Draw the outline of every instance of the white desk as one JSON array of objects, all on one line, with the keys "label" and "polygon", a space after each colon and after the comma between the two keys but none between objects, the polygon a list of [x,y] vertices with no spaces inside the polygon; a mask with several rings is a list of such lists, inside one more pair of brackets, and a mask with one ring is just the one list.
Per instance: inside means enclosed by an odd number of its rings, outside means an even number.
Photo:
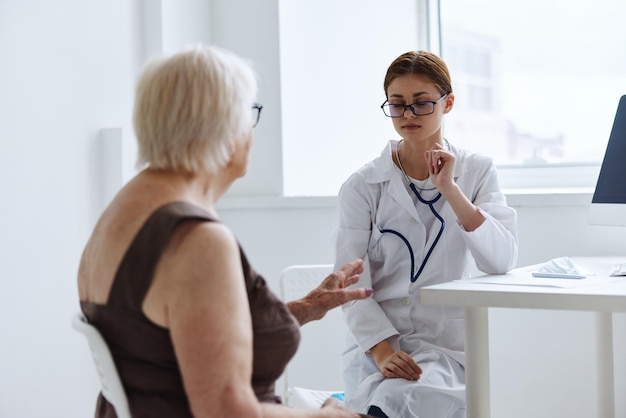
[{"label": "white desk", "polygon": [[[465,307],[466,335],[465,333],[467,418],[490,418],[488,307],[509,308],[595,311],[598,375],[598,418],[614,418],[615,414],[613,356],[612,312],[626,312],[626,278],[620,278],[609,283],[569,288],[472,283],[472,280],[495,279],[503,283],[530,278],[533,265],[516,269],[505,275],[495,276],[484,276],[466,281],[456,281],[422,288],[420,292],[421,303]],[[576,264],[596,273],[595,279],[608,278],[610,264],[626,261],[626,257],[571,257]]]}]

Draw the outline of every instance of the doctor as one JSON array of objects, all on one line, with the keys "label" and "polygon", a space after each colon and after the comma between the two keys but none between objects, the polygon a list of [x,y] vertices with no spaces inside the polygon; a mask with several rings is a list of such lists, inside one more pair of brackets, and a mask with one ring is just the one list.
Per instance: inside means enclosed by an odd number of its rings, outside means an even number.
[{"label": "doctor", "polygon": [[475,268],[490,274],[505,273],[516,265],[518,249],[515,211],[508,206],[499,186],[496,170],[490,158],[456,148],[442,136],[442,117],[453,109],[454,99],[447,65],[434,54],[423,51],[411,51],[400,56],[389,66],[384,82],[386,100],[381,107],[385,115],[389,117],[401,139],[389,141],[381,155],[350,176],[341,188],[338,199],[339,223],[336,246],[336,268],[355,258],[366,258],[367,264],[358,286],[373,287],[374,297],[344,305],[345,318],[351,331],[343,358],[346,399],[348,408],[379,417],[406,418],[459,418],[465,416],[464,321],[462,308],[420,305],[419,301],[420,287],[469,277]]}]

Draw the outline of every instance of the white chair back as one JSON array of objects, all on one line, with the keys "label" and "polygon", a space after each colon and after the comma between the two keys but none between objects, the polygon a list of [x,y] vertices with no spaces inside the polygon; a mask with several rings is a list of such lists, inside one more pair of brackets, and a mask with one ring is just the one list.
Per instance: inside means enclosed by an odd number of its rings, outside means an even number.
[{"label": "white chair back", "polygon": [[[327,313],[321,320],[309,322],[300,328],[301,334],[301,342],[297,352],[287,366],[284,375],[284,395],[285,403],[289,405],[314,409],[320,407],[322,402],[331,395],[343,394],[343,383],[341,355],[345,347],[347,329],[341,308],[335,308]],[[301,298],[321,283],[333,270],[333,264],[321,265],[296,265],[288,267],[281,273],[281,296],[284,302]]]},{"label": "white chair back", "polygon": [[71,322],[74,329],[75,329],[86,337],[100,381],[103,396],[113,405],[118,418],[131,418],[130,410],[128,404],[127,398],[110,351],[106,342],[100,333],[93,325],[89,324],[86,318],[82,312],[77,312],[72,318]]}]

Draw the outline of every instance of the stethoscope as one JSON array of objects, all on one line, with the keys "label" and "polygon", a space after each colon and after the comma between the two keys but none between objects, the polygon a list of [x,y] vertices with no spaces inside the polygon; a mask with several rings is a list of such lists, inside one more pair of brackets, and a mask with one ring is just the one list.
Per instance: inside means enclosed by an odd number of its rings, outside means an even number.
[{"label": "stethoscope", "polygon": [[[445,226],[445,220],[442,218],[434,207],[434,205],[442,196],[440,192],[432,199],[424,199],[419,192],[414,184],[405,172],[400,161],[398,150],[401,140],[395,148],[395,153],[398,165],[403,175],[408,182],[410,188],[420,202],[429,206],[429,208],[435,217],[440,221],[441,225],[439,231],[422,262],[417,272],[413,275],[415,268],[415,258],[413,249],[410,243],[403,234],[393,229],[383,229],[379,231],[382,233],[391,233],[399,237],[405,244],[409,252],[411,264],[410,277],[410,281],[413,283],[418,279],[426,265],[427,262],[430,257],[443,233]],[[448,141],[444,139],[449,150],[450,148]]]}]

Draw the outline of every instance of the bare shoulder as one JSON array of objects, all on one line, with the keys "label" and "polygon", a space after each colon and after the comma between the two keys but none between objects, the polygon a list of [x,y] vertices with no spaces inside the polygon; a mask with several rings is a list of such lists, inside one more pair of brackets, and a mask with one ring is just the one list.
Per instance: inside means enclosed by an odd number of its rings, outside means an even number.
[{"label": "bare shoulder", "polygon": [[[167,250],[165,256],[171,257],[182,266],[205,266],[222,262],[227,261],[234,257],[238,257],[239,249],[237,241],[231,230],[225,225],[219,222],[185,222],[176,232],[172,238]],[[198,270],[198,268],[193,268],[193,270]]]},{"label": "bare shoulder", "polygon": [[185,222],[175,232],[156,269],[153,284],[144,301],[143,309],[147,316],[160,325],[170,327],[174,316],[197,315],[200,311],[204,314],[221,316],[219,310],[226,306],[234,304],[247,306],[243,273],[238,243],[234,235],[226,225],[218,222]]}]

